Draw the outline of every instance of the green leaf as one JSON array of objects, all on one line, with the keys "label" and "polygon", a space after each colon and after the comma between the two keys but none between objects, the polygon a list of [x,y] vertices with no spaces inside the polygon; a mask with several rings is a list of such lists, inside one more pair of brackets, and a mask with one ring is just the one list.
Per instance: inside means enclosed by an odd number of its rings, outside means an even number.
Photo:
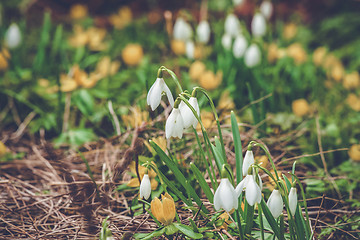
[{"label": "green leaf", "polygon": [[160,228],[156,230],[149,234],[140,233],[136,234],[135,234],[132,236],[136,239],[140,239],[144,240],[151,239],[158,237],[164,234],[165,230],[165,228]]},{"label": "green leaf", "polygon": [[222,167],[224,163],[224,162],[221,151],[218,151],[218,150],[211,142],[210,145],[214,153],[214,156],[217,167],[219,171],[220,173],[222,168]]},{"label": "green leaf", "polygon": [[203,235],[199,233],[194,232],[190,227],[179,223],[174,223],[174,226],[180,231],[187,236],[193,239],[202,239],[203,237]]},{"label": "green leaf", "polygon": [[235,154],[236,168],[236,177],[237,181],[235,182],[239,183],[242,179],[243,178],[242,173],[243,156],[242,155],[242,145],[239,130],[237,121],[234,113],[232,110],[231,115],[231,125],[233,137]]},{"label": "green leaf", "polygon": [[93,114],[94,110],[94,102],[93,98],[86,89],[82,89],[78,91],[78,92],[74,97],[74,101],[76,105],[79,109],[84,115],[89,116]]},{"label": "green leaf", "polygon": [[265,216],[272,229],[276,236],[279,240],[285,240],[284,236],[282,235],[281,234],[280,229],[275,220],[273,216],[267,206],[264,200],[265,199],[262,199],[260,204],[261,204],[262,209]]},{"label": "green leaf", "polygon": [[206,182],[203,175],[199,170],[195,164],[194,163],[190,163],[190,167],[195,176],[195,177],[198,181],[202,190],[203,190],[210,203],[213,203],[213,196],[214,196],[209,186]]}]

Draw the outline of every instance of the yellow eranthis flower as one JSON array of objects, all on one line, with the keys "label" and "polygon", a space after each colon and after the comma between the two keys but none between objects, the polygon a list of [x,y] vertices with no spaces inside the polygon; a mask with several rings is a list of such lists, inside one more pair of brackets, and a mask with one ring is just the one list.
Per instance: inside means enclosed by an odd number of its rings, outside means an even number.
[{"label": "yellow eranthis flower", "polygon": [[88,45],[90,50],[97,51],[102,51],[107,49],[108,45],[105,43],[103,41],[105,37],[107,32],[106,29],[102,28],[99,28],[91,27],[87,30],[88,40]]},{"label": "yellow eranthis flower", "polygon": [[[216,124],[215,119],[215,118],[212,112],[205,111],[201,111],[201,115],[200,113],[202,123],[203,123],[205,129],[211,128],[212,127]],[[201,130],[201,127],[199,123],[196,128],[198,132],[199,131]]]},{"label": "yellow eranthis flower", "polygon": [[176,212],[175,203],[172,197],[167,193],[164,194],[166,195],[162,195],[162,202],[156,197],[152,200],[151,205],[151,211],[155,218],[164,225],[166,226],[172,223],[172,222],[175,217]]},{"label": "yellow eranthis flower", "polygon": [[77,82],[67,74],[61,74],[60,77],[60,90],[63,92],[70,92],[75,90],[78,86]]},{"label": "yellow eranthis flower", "polygon": [[296,24],[292,23],[287,23],[289,24],[286,24],[283,31],[283,35],[285,39],[289,40],[293,38],[294,38],[297,33],[297,28]]},{"label": "yellow eranthis flower", "polygon": [[80,4],[74,4],[76,5],[72,5],[70,9],[70,17],[73,19],[81,19],[87,16],[88,12],[88,10],[87,6]]},{"label": "yellow eranthis flower", "polygon": [[233,100],[230,96],[230,92],[226,90],[225,89],[221,95],[217,109],[218,108],[220,110],[231,110],[235,108],[235,104]]},{"label": "yellow eranthis flower", "polygon": [[45,88],[49,86],[50,84],[49,80],[44,78],[40,78],[42,79],[38,79],[38,85]]},{"label": "yellow eranthis flower", "polygon": [[331,78],[338,82],[340,82],[342,80],[345,73],[345,71],[343,65],[341,63],[337,63],[339,64],[336,64],[331,68],[330,73]]},{"label": "yellow eranthis flower", "polygon": [[181,55],[185,54],[186,48],[185,42],[180,40],[171,40],[171,48],[173,52],[177,55]]},{"label": "yellow eranthis flower", "polygon": [[119,9],[117,14],[114,14],[109,17],[109,22],[117,29],[122,29],[129,24],[132,20],[132,12],[130,8],[126,6],[123,7]]},{"label": "yellow eranthis flower", "polygon": [[297,116],[301,117],[309,113],[310,112],[310,108],[308,102],[304,99],[298,99],[294,101],[293,100],[292,107],[293,113]]},{"label": "yellow eranthis flower", "polygon": [[[233,221],[229,220],[229,213],[225,211],[224,213],[219,216],[219,219],[224,219],[224,223],[220,226],[220,229],[224,229],[227,230],[228,228],[228,224],[229,226],[232,222]],[[243,201],[242,204],[243,206]]]},{"label": "yellow eranthis flower", "polygon": [[[275,184],[274,180],[270,177],[268,177],[269,181],[270,182],[266,182],[265,186],[266,185],[271,191],[274,190],[275,186]],[[283,179],[282,172],[278,170],[277,169],[278,177],[281,179]],[[275,173],[273,169],[271,169],[270,172],[272,176],[276,179]],[[290,182],[292,182],[291,177],[287,176],[286,176]]]},{"label": "yellow eranthis flower", "polygon": [[[161,136],[160,136],[156,138],[154,138],[150,139],[154,142],[165,152],[167,147],[167,142],[165,138]],[[153,155],[157,154],[156,153],[156,152],[150,145],[148,141],[144,141],[144,143],[145,145],[152,154]]]},{"label": "yellow eranthis flower", "polygon": [[11,57],[9,51],[6,49],[2,49],[2,51],[0,51],[0,71],[5,70],[9,67],[8,61],[10,58]]},{"label": "yellow eranthis flower", "polygon": [[[152,190],[156,190],[158,185],[158,183],[156,179],[155,180],[156,175],[155,171],[151,169],[147,169],[146,167],[139,165],[139,171],[140,179],[142,180],[143,177],[147,170],[148,173],[147,173],[150,179],[151,184],[151,188]],[[130,180],[127,185],[127,186],[132,187],[139,187],[140,185],[140,183],[137,177],[131,179]],[[133,160],[129,166],[130,171],[135,175],[136,175],[136,165],[134,161]]]},{"label": "yellow eranthis flower", "polygon": [[205,50],[204,46],[200,45],[196,44],[198,45],[195,45],[194,54],[194,59],[199,59],[203,58],[205,54]]},{"label": "yellow eranthis flower", "polygon": [[101,75],[96,73],[92,73],[89,75],[84,71],[80,69],[78,65],[76,63],[71,69],[69,74],[61,74],[60,77],[60,83],[61,85],[60,90],[64,92],[69,92],[74,90],[78,87],[91,88],[96,85],[97,82],[101,79]]},{"label": "yellow eranthis flower", "polygon": [[6,146],[2,143],[4,142],[0,141],[0,156],[1,158],[4,154],[5,156],[6,151],[7,153],[7,149]]},{"label": "yellow eranthis flower", "polygon": [[218,71],[216,74],[216,75],[211,71],[206,71],[200,76],[199,81],[199,85],[205,89],[208,90],[213,90],[215,89],[221,84],[222,80],[222,71]]},{"label": "yellow eranthis flower", "polygon": [[324,61],[327,51],[328,50],[324,47],[319,47],[314,51],[313,56],[313,61],[316,66],[321,66]]},{"label": "yellow eranthis flower", "polygon": [[256,157],[255,158],[255,162],[259,164],[261,164],[262,167],[267,168],[267,166],[269,162],[267,156],[263,155],[262,156]]},{"label": "yellow eranthis flower", "polygon": [[355,144],[351,146],[348,152],[349,156],[353,161],[360,162],[360,144]]},{"label": "yellow eranthis flower", "polygon": [[340,60],[334,55],[331,53],[330,53],[326,55],[324,60],[323,62],[323,66],[325,69],[329,69],[338,64],[341,64]]},{"label": "yellow eranthis flower", "polygon": [[278,47],[275,43],[271,43],[270,45],[269,43],[268,49],[268,53],[267,58],[270,63],[274,63],[278,58]]},{"label": "yellow eranthis flower", "polygon": [[99,74],[103,77],[110,76],[112,76],[117,73],[120,66],[121,65],[119,61],[111,61],[110,57],[108,56],[103,56],[100,61],[97,63],[95,72]]},{"label": "yellow eranthis flower", "polygon": [[287,56],[287,54],[286,49],[282,48],[279,48],[277,52],[277,58],[280,59],[286,56]]},{"label": "yellow eranthis flower", "polygon": [[206,68],[205,64],[203,62],[199,61],[196,61],[192,63],[189,69],[189,75],[192,80],[198,80],[203,73],[205,72]]},{"label": "yellow eranthis flower", "polygon": [[88,42],[88,35],[86,31],[79,25],[74,25],[73,28],[74,35],[69,38],[68,41],[71,46],[76,48],[79,47],[85,46]]},{"label": "yellow eranthis flower", "polygon": [[139,64],[143,58],[143,54],[144,55],[142,46],[139,44],[129,44],[123,49],[122,54],[122,58],[125,63],[126,64],[130,66],[134,66]]},{"label": "yellow eranthis flower", "polygon": [[348,105],[355,111],[359,112],[360,110],[360,98],[355,95],[356,94],[350,93],[352,94],[349,94],[346,100]]},{"label": "yellow eranthis flower", "polygon": [[135,107],[130,108],[130,114],[126,115],[122,115],[121,117],[123,121],[126,126],[130,126],[132,128],[138,127],[144,122],[148,122],[149,116],[149,115],[148,111],[143,111],[137,106]]},{"label": "yellow eranthis flower", "polygon": [[307,58],[307,55],[305,51],[300,43],[293,43],[288,47],[286,52],[288,56],[292,57],[294,60],[296,64],[301,64],[305,62]]},{"label": "yellow eranthis flower", "polygon": [[343,86],[347,89],[355,89],[359,87],[360,85],[360,77],[358,72],[356,71],[353,72],[345,75],[345,76],[343,80]]}]

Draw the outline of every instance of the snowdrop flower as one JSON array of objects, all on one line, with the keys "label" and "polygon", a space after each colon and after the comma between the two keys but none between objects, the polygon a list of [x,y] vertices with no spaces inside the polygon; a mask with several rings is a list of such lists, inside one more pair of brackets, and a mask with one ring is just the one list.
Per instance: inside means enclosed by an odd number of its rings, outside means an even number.
[{"label": "snowdrop flower", "polygon": [[7,46],[11,49],[18,47],[20,45],[22,38],[20,30],[17,24],[16,23],[12,23],[9,27],[5,34],[5,42]]},{"label": "snowdrop flower", "polygon": [[259,64],[261,60],[261,53],[259,47],[254,43],[248,47],[248,48],[245,53],[244,58],[246,66],[250,68],[255,66]]},{"label": "snowdrop flower", "polygon": [[166,122],[165,127],[166,138],[168,139],[171,137],[177,137],[181,139],[183,134],[184,125],[182,116],[179,108],[176,108],[174,107],[168,118]]},{"label": "snowdrop flower", "polygon": [[186,56],[190,59],[194,59],[195,45],[193,41],[190,40],[186,42]]},{"label": "snowdrop flower", "polygon": [[205,44],[209,42],[210,36],[210,26],[207,20],[202,20],[197,27],[196,32],[197,34],[197,38],[200,43],[204,43]]},{"label": "snowdrop flower", "polygon": [[297,198],[297,189],[293,187],[291,187],[288,198],[289,198],[289,205],[290,211],[293,217],[295,215],[297,206],[298,199]]},{"label": "snowdrop flower", "polygon": [[231,49],[232,39],[231,35],[230,35],[226,33],[222,36],[221,42],[224,49],[229,50]]},{"label": "snowdrop flower", "polygon": [[261,37],[265,35],[266,31],[266,22],[265,17],[259,12],[255,14],[251,23],[251,27],[252,33],[254,37]]},{"label": "snowdrop flower", "polygon": [[164,93],[167,97],[169,102],[172,107],[174,106],[174,100],[171,92],[167,85],[162,77],[158,77],[155,82],[150,89],[147,96],[147,104],[151,106],[152,111],[154,111],[160,104],[161,98]]},{"label": "snowdrop flower", "polygon": [[150,197],[151,191],[151,183],[149,177],[149,175],[148,174],[144,174],[144,175],[141,182],[140,187],[140,196],[141,200],[143,198],[148,199]]},{"label": "snowdrop flower", "polygon": [[235,37],[241,33],[241,28],[239,19],[234,14],[230,14],[226,17],[225,22],[225,34],[229,34],[231,37]]},{"label": "snowdrop flower", "polygon": [[258,176],[260,187],[256,182],[254,174],[249,174],[238,184],[235,190],[236,197],[238,198],[240,196],[241,192],[245,190],[245,197],[249,205],[253,206],[256,202],[260,203],[262,195],[261,196],[262,182],[260,177],[258,174]]},{"label": "snowdrop flower", "polygon": [[273,6],[270,0],[265,0],[261,3],[260,8],[260,12],[264,15],[266,19],[270,19],[271,16],[273,12]]},{"label": "snowdrop flower", "polygon": [[220,208],[223,208],[226,212],[230,212],[233,209],[237,209],[238,207],[238,199],[235,192],[233,185],[230,182],[228,178],[222,178],[220,184],[217,189],[214,195],[214,207],[217,212]]},{"label": "snowdrop flower", "polygon": [[175,40],[179,40],[186,41],[190,39],[192,35],[192,29],[190,25],[181,17],[178,17],[174,25],[173,34],[173,36]]},{"label": "snowdrop flower", "polygon": [[[197,127],[198,121],[189,107],[182,101],[179,106],[179,107],[183,121],[184,127],[185,129],[191,126],[192,126],[195,128]],[[200,111],[197,99],[198,98],[192,97],[188,100],[190,104],[193,108],[194,108],[198,116],[200,116]]]},{"label": "snowdrop flower", "polygon": [[283,208],[283,200],[279,191],[280,190],[274,189],[271,194],[267,202],[267,205],[270,211],[274,218],[278,218],[282,212]]},{"label": "snowdrop flower", "polygon": [[251,165],[255,163],[254,156],[252,150],[247,150],[245,155],[242,168],[243,172],[243,176],[246,176],[248,173],[248,171]]},{"label": "snowdrop flower", "polygon": [[233,46],[233,54],[235,57],[236,58],[241,58],[244,54],[246,50],[247,46],[248,45],[245,37],[241,35],[238,35],[235,39]]}]

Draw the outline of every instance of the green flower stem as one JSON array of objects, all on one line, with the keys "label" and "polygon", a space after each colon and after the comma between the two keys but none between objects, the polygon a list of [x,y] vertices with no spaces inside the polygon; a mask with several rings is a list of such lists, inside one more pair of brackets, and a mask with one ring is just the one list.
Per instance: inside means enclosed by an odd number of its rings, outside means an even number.
[{"label": "green flower stem", "polygon": [[262,208],[260,204],[258,204],[258,212],[260,224],[261,240],[264,240],[265,239],[264,234],[264,228],[262,214]]},{"label": "green flower stem", "polygon": [[168,72],[176,84],[180,91],[181,92],[183,92],[183,90],[177,77],[175,73],[169,69],[164,66],[161,66],[158,71],[158,76],[163,74],[161,73],[160,75],[159,71],[163,71],[164,70]]},{"label": "green flower stem", "polygon": [[222,146],[222,150],[225,163],[227,163],[226,155],[223,138],[221,130],[220,123],[216,110],[216,109],[213,102],[211,97],[209,95],[206,90],[200,87],[196,87],[195,86],[194,91],[200,91],[205,95],[209,102],[212,110],[214,114],[217,125],[218,130],[219,134],[220,141]]}]

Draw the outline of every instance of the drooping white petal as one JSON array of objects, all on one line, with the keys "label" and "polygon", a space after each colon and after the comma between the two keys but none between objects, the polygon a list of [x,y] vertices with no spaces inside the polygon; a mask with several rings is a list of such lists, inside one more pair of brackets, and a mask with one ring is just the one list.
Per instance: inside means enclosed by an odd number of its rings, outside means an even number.
[{"label": "drooping white petal", "polygon": [[290,211],[293,217],[295,215],[297,206],[298,199],[297,196],[297,189],[293,187],[290,189],[289,198],[288,196],[289,200],[289,205]]},{"label": "drooping white petal", "polygon": [[197,37],[198,41],[205,44],[209,42],[210,36],[210,26],[207,20],[202,20],[197,27],[196,31],[197,35]]},{"label": "drooping white petal", "polygon": [[140,185],[140,198],[143,198],[148,199],[150,197],[151,191],[151,184],[148,174],[144,174],[143,178]]},{"label": "drooping white petal", "polygon": [[221,181],[220,184],[215,192],[213,202],[214,200],[214,207],[216,211],[220,210],[221,206],[222,206],[220,197],[220,193],[219,189],[221,185]]},{"label": "drooping white petal", "polygon": [[235,37],[241,33],[241,29],[240,22],[236,15],[232,14],[227,15],[227,16],[225,20],[225,27],[224,25],[225,30],[225,34],[227,34],[231,36],[231,37]]},{"label": "drooping white petal", "polygon": [[232,38],[231,35],[225,33],[222,37],[221,42],[224,49],[229,50],[231,49],[232,42]]},{"label": "drooping white petal", "polygon": [[245,155],[242,168],[243,174],[243,176],[247,176],[248,172],[249,169],[251,165],[255,163],[253,152],[251,150],[247,150]]},{"label": "drooping white petal", "polygon": [[171,105],[172,108],[174,105],[174,99],[172,94],[170,90],[166,84],[164,80],[161,81],[163,81],[162,88],[162,93],[164,92],[166,95],[170,105]]},{"label": "drooping white petal", "polygon": [[257,174],[258,180],[259,180],[259,184],[258,184],[260,188],[261,191],[263,187],[263,183],[261,178],[259,174]]},{"label": "drooping white petal", "polygon": [[178,17],[174,25],[173,31],[173,35],[174,39],[179,40],[186,41],[190,39],[192,35],[192,31],[191,27],[182,17]]},{"label": "drooping white petal", "polygon": [[220,210],[218,209],[222,208],[226,211],[229,212],[233,209],[237,209],[238,207],[238,203],[235,192],[234,188],[230,182],[227,178],[222,178],[217,190],[216,191],[214,197],[214,204],[215,210]]},{"label": "drooping white petal", "polygon": [[248,181],[251,176],[252,175],[248,175],[236,186],[235,191],[237,199],[246,186]]},{"label": "drooping white petal", "polygon": [[260,13],[256,13],[254,16],[252,21],[251,24],[252,33],[254,37],[261,37],[265,35],[266,31],[266,21],[264,16]]},{"label": "drooping white petal", "polygon": [[151,108],[153,112],[160,104],[162,93],[161,78],[157,78],[156,80],[150,89],[147,96],[147,103]]},{"label": "drooping white petal", "polygon": [[173,136],[176,137],[180,138],[180,139],[182,138],[184,126],[182,117],[180,111],[179,111],[177,116],[176,119],[174,128],[173,132]]},{"label": "drooping white petal", "polygon": [[257,183],[256,183],[253,175],[252,174],[247,183],[245,191],[245,195],[246,199],[250,206],[253,206],[256,202],[259,203],[260,203],[261,199],[261,191]]},{"label": "drooping white petal", "polygon": [[244,59],[245,63],[246,66],[250,68],[255,66],[259,64],[261,60],[261,53],[259,48],[258,45],[257,45],[253,43],[248,48],[245,53]]},{"label": "drooping white petal", "polygon": [[20,29],[16,23],[12,23],[9,27],[5,34],[5,42],[7,46],[11,49],[18,47],[20,45],[22,38],[21,34]]},{"label": "drooping white petal", "polygon": [[168,118],[166,122],[165,128],[166,138],[175,137],[182,138],[183,130],[183,122],[181,114],[179,108],[173,108],[173,109]]},{"label": "drooping white petal", "polygon": [[189,40],[186,43],[186,56],[190,59],[194,59],[195,47],[195,45],[193,41]]},{"label": "drooping white petal", "polygon": [[274,189],[269,198],[267,202],[267,205],[274,218],[278,218],[282,212],[283,208],[283,200],[279,191],[280,190]]},{"label": "drooping white petal", "polygon": [[260,8],[260,12],[264,15],[266,19],[270,19],[271,16],[273,11],[273,6],[271,2],[272,1],[266,0],[265,0],[261,3]]},{"label": "drooping white petal", "polygon": [[[191,126],[193,126],[195,129],[198,122],[198,121],[189,107],[182,101],[179,106],[183,120],[184,127],[185,129]],[[189,100],[190,105],[194,108],[198,116],[199,116],[200,112],[197,99],[195,97],[191,97]]]},{"label": "drooping white petal", "polygon": [[238,35],[235,39],[233,46],[233,53],[235,58],[239,58],[243,56],[246,50],[248,45],[245,37],[241,35]]}]

